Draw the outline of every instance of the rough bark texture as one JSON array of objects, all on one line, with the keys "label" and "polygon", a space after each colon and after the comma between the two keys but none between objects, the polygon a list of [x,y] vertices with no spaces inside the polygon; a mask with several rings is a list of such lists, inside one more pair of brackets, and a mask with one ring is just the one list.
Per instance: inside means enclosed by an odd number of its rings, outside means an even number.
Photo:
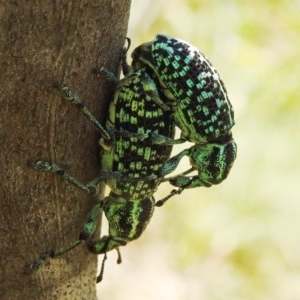
[{"label": "rough bark texture", "polygon": [[56,83],[62,86],[67,86],[78,94],[84,102],[101,120],[105,117],[113,87],[107,81],[92,74],[93,67],[104,66],[113,71],[117,71],[119,55],[124,43],[129,15],[130,0],[64,1],[8,1],[0,0],[0,140],[1,144],[0,161],[1,168],[0,177],[0,235],[1,239],[0,254],[0,299],[95,299],[96,256],[90,254],[83,244],[59,258],[48,260],[35,274],[27,275],[28,267],[41,252],[62,247],[77,239],[86,214],[91,207],[93,199],[54,174],[36,171],[27,167],[27,160],[44,160],[58,163],[70,173],[84,182],[88,182],[95,177],[99,168],[99,158],[97,142],[99,135],[95,129],[75,107],[60,97],[54,87]]}]

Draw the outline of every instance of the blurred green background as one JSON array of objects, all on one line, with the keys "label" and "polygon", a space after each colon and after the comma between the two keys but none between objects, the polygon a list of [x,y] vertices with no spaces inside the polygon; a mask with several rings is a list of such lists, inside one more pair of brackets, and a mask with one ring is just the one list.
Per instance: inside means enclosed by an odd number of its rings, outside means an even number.
[{"label": "blurred green background", "polygon": [[[144,42],[152,40],[156,33],[163,33],[186,40],[200,49],[216,67],[225,83],[235,111],[236,124],[233,129],[233,134],[238,146],[238,157],[227,180],[215,187],[190,190],[172,199],[161,208],[157,208],[154,216],[144,235],[138,240],[122,248],[123,265],[116,265],[116,253],[109,253],[104,280],[99,286],[99,299],[162,300],[225,300],[300,300],[300,158],[300,0],[254,0],[250,1],[192,0],[187,1],[171,0],[158,1],[144,0],[133,0],[128,34],[132,39],[132,48]],[[157,199],[163,198],[172,188],[164,184],[156,195]],[[175,147],[175,152],[179,151],[181,147]]]}]

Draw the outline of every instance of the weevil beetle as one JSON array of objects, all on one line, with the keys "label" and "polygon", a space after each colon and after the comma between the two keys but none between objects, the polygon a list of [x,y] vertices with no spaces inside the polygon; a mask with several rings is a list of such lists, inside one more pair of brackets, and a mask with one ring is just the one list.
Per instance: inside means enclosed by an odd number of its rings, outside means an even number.
[{"label": "weevil beetle", "polygon": [[[132,67],[136,70],[146,67],[147,71],[156,83],[158,88],[168,100],[162,107],[167,104],[173,112],[174,121],[181,131],[181,139],[189,141],[195,144],[192,148],[184,150],[176,156],[171,158],[156,175],[163,177],[174,170],[183,156],[189,156],[192,167],[181,175],[169,178],[170,183],[181,188],[191,188],[201,186],[209,186],[220,183],[227,177],[236,157],[237,147],[230,131],[234,124],[234,114],[232,106],[229,100],[225,86],[218,73],[208,59],[198,49],[184,41],[164,35],[158,34],[153,41],[141,45],[132,52]],[[194,170],[198,171],[198,176],[185,176]]]},{"label": "weevil beetle", "polygon": [[[104,128],[84,105],[78,97],[65,87],[62,91],[62,96],[79,107],[84,114],[99,130],[102,137],[99,142],[102,150],[100,175],[88,184],[84,184],[66,172],[56,164],[43,161],[39,161],[32,166],[40,170],[50,171],[59,175],[76,186],[93,195],[97,194],[97,187],[100,181],[104,180],[111,189],[110,194],[96,203],[88,214],[79,239],[67,246],[57,251],[52,250],[41,254],[31,265],[32,271],[36,271],[46,259],[56,257],[67,252],[85,241],[89,250],[96,254],[105,254],[100,274],[97,279],[97,283],[102,280],[104,262],[108,251],[115,249],[119,252],[119,247],[125,245],[130,241],[138,238],[143,232],[152,216],[155,204],[154,194],[163,178],[158,178],[143,180],[161,169],[170,156],[172,145],[164,146],[158,145],[161,143],[160,139],[173,141],[175,124],[169,112],[160,108],[152,98],[160,98],[159,93],[146,72],[141,69],[130,73],[117,83],[115,93],[109,109],[109,115]],[[99,214],[102,208],[109,223],[109,235],[96,240],[90,240],[96,228]],[[104,70],[107,78],[115,78]]]}]

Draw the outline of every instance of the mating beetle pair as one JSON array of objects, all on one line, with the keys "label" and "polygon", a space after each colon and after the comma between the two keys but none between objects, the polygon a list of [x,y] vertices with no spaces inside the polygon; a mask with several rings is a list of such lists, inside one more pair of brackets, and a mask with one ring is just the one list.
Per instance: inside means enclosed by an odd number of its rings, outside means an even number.
[{"label": "mating beetle pair", "polygon": [[[67,89],[62,90],[64,97],[79,106],[81,110],[99,130],[101,134],[100,146],[102,151],[100,175],[89,184],[85,185],[62,170],[58,165],[39,161],[34,168],[51,171],[63,176],[65,179],[91,194],[95,194],[99,181],[104,180],[111,189],[110,195],[97,202],[88,215],[79,239],[70,245],[58,251],[50,251],[42,254],[32,265],[32,270],[37,270],[45,259],[63,254],[86,240],[90,251],[97,254],[105,254],[109,251],[115,249],[141,236],[153,213],[155,202],[153,195],[161,182],[168,180],[179,189],[172,193],[180,193],[183,189],[220,183],[228,174],[236,155],[236,146],[229,131],[233,125],[233,111],[224,86],[218,74],[205,57],[196,49],[185,42],[162,35],[157,35],[154,41],[140,46],[132,53],[133,61],[131,66],[126,64],[126,48],[123,53],[122,64],[125,78],[119,81],[109,72],[102,71],[107,78],[117,81],[117,85],[113,100],[110,105],[109,116],[104,128],[75,95]],[[96,241],[89,241],[95,231],[99,213],[102,208],[105,212],[109,225],[109,234]],[[186,155],[190,157],[192,168],[177,176],[166,178],[177,166],[181,158]],[[170,159],[172,145],[182,143],[187,140],[196,144]],[[180,140],[174,140],[174,131],[175,123],[182,131]],[[199,176],[184,176],[196,169]],[[161,205],[171,196],[167,196],[165,200],[157,202],[157,206]],[[102,269],[97,281],[101,281],[103,270]]]}]

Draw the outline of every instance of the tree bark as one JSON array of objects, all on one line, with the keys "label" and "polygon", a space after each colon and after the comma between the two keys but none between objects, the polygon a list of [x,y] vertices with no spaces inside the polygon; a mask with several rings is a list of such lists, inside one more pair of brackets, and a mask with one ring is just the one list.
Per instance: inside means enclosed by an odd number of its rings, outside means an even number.
[{"label": "tree bark", "polygon": [[27,161],[43,160],[57,163],[70,173],[82,181],[87,183],[95,177],[100,166],[97,142],[99,135],[95,129],[76,107],[58,95],[55,85],[66,86],[79,95],[83,101],[100,120],[104,119],[113,90],[112,85],[104,79],[96,77],[92,72],[92,68],[104,66],[115,73],[118,69],[119,58],[126,36],[130,5],[130,0],[36,1],[8,1],[0,0],[0,140],[1,144],[0,157],[0,203],[1,207],[0,220],[0,299],[96,299],[95,287],[97,256],[89,253],[84,244],[79,246],[63,256],[46,261],[36,273],[28,275],[28,267],[42,252],[63,247],[76,240],[82,228],[86,214],[92,206],[94,199],[56,175],[28,168]]}]

